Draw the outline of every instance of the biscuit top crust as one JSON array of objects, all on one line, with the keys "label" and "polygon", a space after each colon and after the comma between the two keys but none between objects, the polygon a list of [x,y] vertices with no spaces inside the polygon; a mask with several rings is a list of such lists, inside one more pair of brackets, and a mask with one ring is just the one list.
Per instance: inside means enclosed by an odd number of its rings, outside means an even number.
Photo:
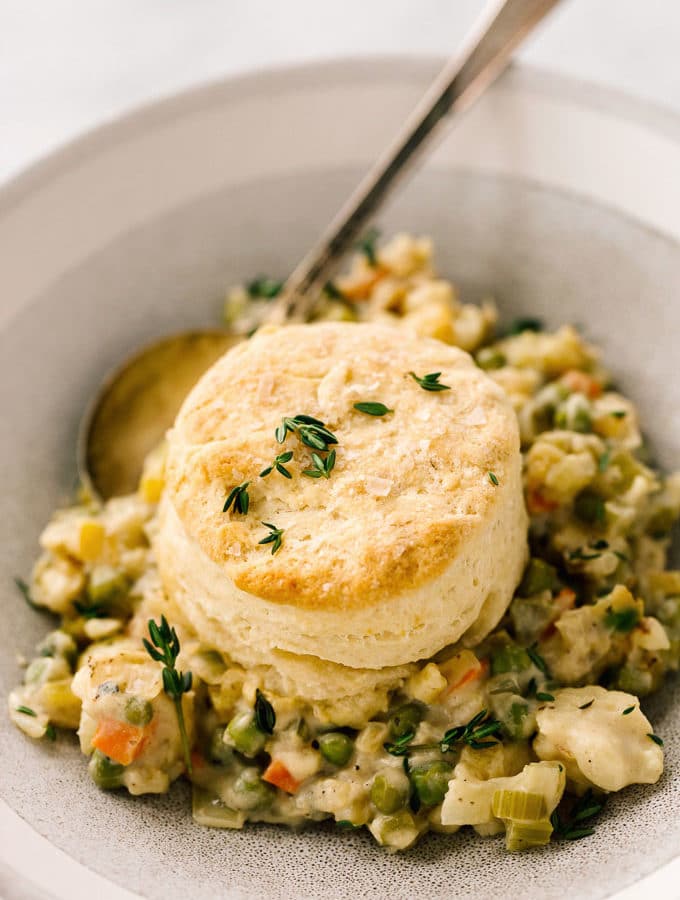
[{"label": "biscuit top crust", "polygon": [[[386,603],[405,592],[434,580],[456,559],[475,532],[502,514],[509,483],[516,492],[520,459],[518,427],[514,413],[502,390],[476,366],[467,353],[437,341],[413,337],[386,324],[322,323],[263,330],[228,352],[201,379],[188,396],[169,435],[166,500],[174,509],[186,533],[240,590],[275,603],[313,610],[341,610]],[[312,467],[311,452],[294,433],[278,444],[274,433],[283,418],[302,414],[321,420],[337,438],[336,462],[329,478],[309,478],[301,472]],[[248,480],[249,512],[223,511],[225,500],[233,486]],[[274,471],[263,479],[258,474],[284,451],[294,451],[287,465],[291,480]],[[451,390],[426,392],[410,374],[441,373],[440,382]],[[379,418],[354,410],[355,402],[378,401],[394,411]],[[259,543],[268,533],[263,521],[283,530],[281,548],[272,556],[272,545]]]}]

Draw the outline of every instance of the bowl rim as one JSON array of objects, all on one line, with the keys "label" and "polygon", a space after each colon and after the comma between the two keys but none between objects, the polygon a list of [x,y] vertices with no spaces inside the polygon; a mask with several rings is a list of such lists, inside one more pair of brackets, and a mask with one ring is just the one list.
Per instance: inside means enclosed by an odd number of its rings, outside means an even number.
[{"label": "bowl rim", "polygon": [[[265,93],[272,95],[307,86],[313,72],[316,86],[331,84],[340,77],[345,83],[364,82],[371,77],[387,82],[403,80],[405,76],[427,79],[435,74],[445,61],[445,56],[430,54],[409,54],[355,55],[347,54],[324,60],[310,60],[300,64],[279,63],[201,82],[138,104],[83,131],[28,164],[0,184],[0,220],[44,186],[75,168],[83,161],[141,134],[146,130],[189,114],[218,107],[237,97],[241,99]],[[639,124],[680,144],[680,112],[668,106],[631,96],[620,90],[564,75],[533,65],[513,63],[498,81],[510,88],[587,108],[614,118]],[[57,899],[51,888],[54,883],[45,872],[38,878],[18,868],[12,850],[25,841],[42,854],[46,869],[60,874],[79,872],[82,888],[108,891],[107,896],[131,900],[138,896],[96,872],[85,863],[71,857],[38,832],[0,796],[0,823],[14,826],[7,831],[9,839],[0,846],[0,889],[5,889],[8,896],[29,900]],[[654,871],[641,877],[612,896],[619,900],[644,900],[653,889],[660,896],[671,896],[680,875],[679,855]]]},{"label": "bowl rim", "polygon": [[[332,83],[340,75],[345,82],[366,82],[367,75],[384,80],[402,80],[405,74],[433,77],[446,61],[446,57],[432,54],[350,55],[296,64],[278,63],[207,81],[136,104],[129,110],[90,127],[34,160],[5,181],[0,181],[0,218],[9,213],[25,199],[44,185],[77,166],[81,160],[92,157],[121,143],[148,129],[190,113],[221,106],[235,96],[243,98],[267,91],[269,95],[309,85],[309,73],[313,70],[316,85]],[[669,106],[631,96],[618,89],[554,72],[539,66],[513,62],[499,78],[498,83],[527,92],[559,99],[625,120],[641,124],[680,143],[680,113]]]}]

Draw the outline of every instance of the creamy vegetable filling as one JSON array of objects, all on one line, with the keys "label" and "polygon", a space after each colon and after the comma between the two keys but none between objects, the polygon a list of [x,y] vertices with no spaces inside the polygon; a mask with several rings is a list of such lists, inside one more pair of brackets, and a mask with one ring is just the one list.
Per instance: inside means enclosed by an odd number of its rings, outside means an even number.
[{"label": "creamy vegetable filling", "polygon": [[[347,275],[325,288],[318,317],[381,321],[463,347],[508,393],[520,421],[532,557],[500,628],[475,648],[448,647],[432,659],[406,667],[393,688],[316,705],[282,693],[266,668],[242,669],[223,650],[200,643],[160,585],[155,563],[156,508],[164,487],[162,447],[149,457],[137,493],[98,505],[89,501],[55,514],[40,538],[43,552],[24,591],[31,602],[60,616],[62,625],[45,639],[9,701],[9,716],[31,738],[54,738],[56,728],[76,730],[94,782],[105,790],[124,787],[132,794],[164,792],[182,774],[193,782],[193,817],[206,827],[241,828],[248,820],[294,824],[327,818],[348,829],[366,826],[378,843],[394,850],[406,849],[428,830],[450,832],[469,825],[482,835],[504,834],[509,851],[588,835],[607,794],[632,784],[657,782],[663,767],[662,743],[640,708],[640,698],[661,687],[666,673],[680,666],[680,572],[665,569],[670,532],[680,513],[680,475],[662,477],[648,462],[633,404],[614,389],[594,350],[569,325],[549,334],[534,320],[522,320],[498,338],[493,304],[461,304],[452,285],[434,274],[430,240],[399,236],[380,249],[370,235]],[[262,278],[229,293],[224,314],[232,329],[245,335],[257,326],[281,283]],[[278,553],[283,537],[272,523],[266,541]],[[330,475],[329,454],[318,461],[318,478]],[[271,463],[282,475],[287,461],[283,452]],[[389,409],[360,410],[380,417]],[[425,390],[446,389],[432,381]],[[231,503],[246,503],[243,491]]]}]

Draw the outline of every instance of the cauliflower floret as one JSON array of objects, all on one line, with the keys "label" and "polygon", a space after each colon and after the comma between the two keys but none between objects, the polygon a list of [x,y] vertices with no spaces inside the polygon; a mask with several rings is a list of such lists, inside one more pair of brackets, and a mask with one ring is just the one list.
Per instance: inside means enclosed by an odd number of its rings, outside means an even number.
[{"label": "cauliflower floret", "polygon": [[578,785],[585,787],[593,786],[609,792],[620,790],[628,785],[636,783],[646,784],[658,782],[663,770],[663,751],[652,737],[652,727],[640,709],[638,699],[633,695],[617,691],[608,691],[598,685],[579,688],[568,688],[554,692],[555,700],[537,711],[538,734],[532,747],[540,759],[561,761],[565,766],[569,778]]}]

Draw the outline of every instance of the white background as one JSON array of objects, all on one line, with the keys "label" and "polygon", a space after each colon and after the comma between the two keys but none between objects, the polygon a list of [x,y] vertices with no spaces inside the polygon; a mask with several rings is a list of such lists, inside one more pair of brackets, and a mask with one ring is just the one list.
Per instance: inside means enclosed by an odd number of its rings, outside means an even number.
[{"label": "white background", "polygon": [[[482,0],[0,0],[0,182],[62,143],[133,106],[210,79],[281,63],[326,58],[337,55],[450,52],[483,4]],[[680,3],[676,0],[565,0],[521,53],[522,59],[549,69],[620,89],[680,111]]]}]

